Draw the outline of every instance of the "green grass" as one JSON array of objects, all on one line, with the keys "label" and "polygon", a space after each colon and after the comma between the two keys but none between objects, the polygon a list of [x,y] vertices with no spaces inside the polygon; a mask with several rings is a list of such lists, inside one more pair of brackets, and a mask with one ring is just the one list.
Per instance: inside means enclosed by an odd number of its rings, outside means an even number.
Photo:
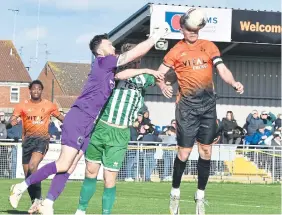
[{"label": "green grass", "polygon": [[[260,184],[243,184],[221,183],[209,183],[207,188],[206,195],[209,204],[206,208],[208,214],[281,214],[281,184],[264,185]],[[168,207],[170,187],[170,183],[131,183],[121,182],[117,184],[117,196],[113,211],[113,214],[169,214]],[[77,206],[80,189],[82,182],[69,182],[65,190],[59,199],[55,202],[55,210],[56,214],[74,214]],[[0,180],[1,191],[0,194],[0,214],[5,214],[9,213],[14,214],[24,213],[30,207],[30,201],[27,192],[24,194],[17,211],[13,211],[8,202],[9,189],[11,185],[18,182],[17,180]],[[195,214],[195,205],[193,198],[196,187],[196,183],[182,183],[181,188],[181,197],[180,210],[181,214]],[[101,214],[101,198],[103,190],[103,184],[98,181],[97,191],[91,201],[88,211],[89,214]],[[49,181],[43,183],[43,191],[45,195],[51,181]]]}]

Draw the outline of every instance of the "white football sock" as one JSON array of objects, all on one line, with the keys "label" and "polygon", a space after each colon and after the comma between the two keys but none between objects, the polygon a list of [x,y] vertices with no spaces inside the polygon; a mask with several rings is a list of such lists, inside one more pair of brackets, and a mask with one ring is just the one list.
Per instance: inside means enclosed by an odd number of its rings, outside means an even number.
[{"label": "white football sock", "polygon": [[171,195],[176,196],[180,196],[180,189],[178,188],[172,188],[171,191]]},{"label": "white football sock", "polygon": [[50,206],[53,207],[54,201],[49,199],[45,199],[44,201],[44,205]]},{"label": "white football sock", "polygon": [[197,193],[197,198],[199,199],[203,199],[205,196],[205,191],[203,190],[199,190],[198,188]]},{"label": "white football sock", "polygon": [[19,189],[23,192],[27,190],[28,186],[26,182],[24,181],[18,184],[17,185]]}]

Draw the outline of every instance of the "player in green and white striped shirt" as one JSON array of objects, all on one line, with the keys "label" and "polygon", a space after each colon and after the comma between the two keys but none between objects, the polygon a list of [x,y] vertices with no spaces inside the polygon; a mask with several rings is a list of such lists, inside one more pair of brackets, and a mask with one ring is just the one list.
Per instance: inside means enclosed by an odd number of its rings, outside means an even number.
[{"label": "player in green and white striped shirt", "polygon": [[[118,172],[122,165],[127,148],[128,143],[130,140],[130,130],[129,128],[137,117],[137,113],[144,103],[145,88],[155,85],[155,77],[150,74],[140,74],[140,75],[118,82],[109,99],[102,111],[99,118],[85,154],[86,164],[86,173],[84,182],[81,190],[78,208],[76,214],[77,215],[84,215],[87,207],[88,207],[88,203],[95,192],[98,172],[99,172],[100,164],[103,164],[104,169],[108,170],[103,174],[113,174],[112,181],[105,180],[105,187],[103,197],[103,202],[110,202],[111,205],[103,205],[103,209],[102,214],[110,214],[113,206],[116,191],[115,182]],[[119,69],[138,68],[139,62],[134,62]],[[130,44],[126,44],[122,46],[122,52],[128,51],[136,45]]]},{"label": "player in green and white striped shirt", "polygon": [[108,123],[117,125],[122,126],[131,126],[134,121],[137,117],[137,113],[144,104],[144,92],[147,87],[155,85],[155,80],[154,76],[147,74],[143,74],[127,80],[119,81],[116,88],[114,89],[112,94],[100,118],[102,120]]}]

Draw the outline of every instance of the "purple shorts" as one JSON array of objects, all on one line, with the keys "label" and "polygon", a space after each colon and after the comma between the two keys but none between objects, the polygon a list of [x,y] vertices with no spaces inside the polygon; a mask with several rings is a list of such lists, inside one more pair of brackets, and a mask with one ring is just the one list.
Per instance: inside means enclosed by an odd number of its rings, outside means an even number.
[{"label": "purple shorts", "polygon": [[90,116],[77,107],[72,107],[68,113],[66,115],[63,122],[62,131],[62,137],[61,139],[62,145],[66,145],[76,149],[85,152],[88,146],[90,138],[91,132],[93,130],[94,126],[95,119]]}]

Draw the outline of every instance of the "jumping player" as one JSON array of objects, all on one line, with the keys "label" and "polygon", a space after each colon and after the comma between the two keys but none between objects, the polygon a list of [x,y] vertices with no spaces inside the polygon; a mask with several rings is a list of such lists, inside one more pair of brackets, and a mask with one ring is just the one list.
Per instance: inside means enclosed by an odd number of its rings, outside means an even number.
[{"label": "jumping player", "polygon": [[[24,173],[26,178],[28,177],[37,170],[38,166],[43,159],[48,150],[50,138],[48,131],[50,116],[54,116],[63,122],[64,116],[60,114],[56,105],[49,101],[41,98],[42,92],[44,88],[40,80],[36,80],[31,82],[29,86],[30,94],[31,98],[15,106],[14,111],[7,126],[9,128],[17,124],[18,122],[18,118],[22,118],[23,130],[22,157],[22,162]],[[28,188],[28,192],[32,202],[32,204],[28,212],[32,213],[36,212],[39,205],[41,201],[41,183],[39,182],[32,185]]]},{"label": "jumping player", "polygon": [[[75,215],[85,215],[88,204],[91,198],[94,194],[96,190],[97,177],[101,164],[103,164],[104,170],[104,191],[102,199],[102,214],[110,214],[115,200],[116,192],[116,178],[122,165],[127,148],[128,143],[130,140],[130,130],[129,128],[137,117],[138,112],[144,103],[145,89],[156,84],[154,76],[147,74],[142,74],[126,80],[118,81],[117,85],[99,117],[95,130],[92,134],[91,139],[85,154],[86,163],[85,178],[81,189],[78,208]],[[139,59],[120,68],[120,71],[131,68],[135,69],[139,67],[140,61]],[[130,50],[136,45],[132,44],[124,44],[121,48],[122,53]]]},{"label": "jumping player", "polygon": [[[205,212],[204,202],[205,204],[205,189],[208,181],[210,169],[212,145],[216,136],[216,132],[217,126],[216,122],[217,118],[216,107],[216,95],[214,91],[213,76],[213,66],[216,68],[220,76],[225,82],[233,87],[238,93],[242,94],[244,89],[241,83],[235,81],[231,72],[224,64],[219,51],[215,44],[209,41],[198,39],[199,31],[190,30],[185,27],[185,21],[190,16],[186,13],[181,17],[180,21],[181,31],[184,35],[184,39],[178,42],[165,56],[163,61],[158,70],[165,74],[171,69],[175,71],[179,87],[179,95],[177,99],[176,111],[177,133],[178,153],[175,159],[174,164],[172,187],[170,195],[170,212],[172,215],[179,214],[180,186],[182,176],[195,141],[197,142],[199,155],[198,164],[198,189],[195,194],[196,210],[196,215],[203,215]],[[172,96],[172,88],[165,85],[164,81],[160,81],[159,85],[164,95],[169,98]]]},{"label": "jumping player", "polygon": [[[155,28],[152,36],[145,41],[139,44],[133,49],[117,57],[114,48],[106,35],[98,35],[93,38],[90,43],[90,49],[96,58],[92,65],[91,72],[81,94],[77,99],[65,117],[62,132],[62,143],[61,154],[57,161],[49,163],[30,176],[24,181],[11,187],[10,203],[15,209],[23,193],[30,185],[37,183],[45,179],[52,174],[56,174],[52,181],[50,189],[45,200],[40,210],[44,215],[53,215],[53,204],[64,188],[69,176],[68,171],[72,172],[71,168],[75,168],[79,159],[88,146],[90,133],[94,127],[96,119],[104,105],[108,99],[115,85],[115,72],[117,67],[128,63],[146,54],[160,38],[169,32],[169,27],[166,22],[165,25]],[[131,71],[123,71],[123,73],[127,73]]]}]

